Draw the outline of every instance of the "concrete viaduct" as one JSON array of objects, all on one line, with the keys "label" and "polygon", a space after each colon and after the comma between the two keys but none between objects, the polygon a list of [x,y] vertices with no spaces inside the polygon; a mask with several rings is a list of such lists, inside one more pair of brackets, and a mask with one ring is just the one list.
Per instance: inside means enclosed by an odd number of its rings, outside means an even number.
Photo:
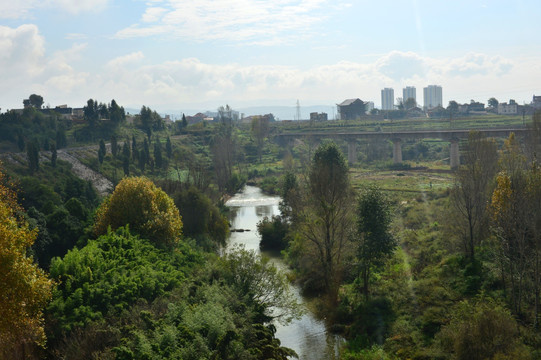
[{"label": "concrete viaduct", "polygon": [[402,163],[402,152],[401,145],[403,140],[408,139],[439,139],[450,142],[450,165],[453,170],[460,165],[459,140],[468,137],[470,131],[477,131],[489,138],[494,137],[508,137],[510,133],[514,133],[518,136],[525,136],[529,130],[526,128],[486,128],[482,129],[430,130],[421,130],[386,132],[339,132],[331,133],[315,132],[280,134],[274,136],[282,144],[287,143],[299,138],[330,139],[338,139],[347,141],[348,145],[348,162],[354,165],[357,161],[357,140],[363,139],[380,140],[391,140],[393,144],[393,163]]}]

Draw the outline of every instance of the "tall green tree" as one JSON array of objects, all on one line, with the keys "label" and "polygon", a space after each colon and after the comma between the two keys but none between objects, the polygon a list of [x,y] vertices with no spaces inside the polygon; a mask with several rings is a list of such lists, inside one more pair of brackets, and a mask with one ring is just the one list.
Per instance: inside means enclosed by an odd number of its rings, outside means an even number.
[{"label": "tall green tree", "polygon": [[116,135],[112,135],[110,140],[111,142],[111,152],[114,158],[115,157],[118,155],[119,149],[118,143],[118,139]]},{"label": "tall green tree", "polygon": [[488,105],[493,108],[496,108],[497,109],[499,102],[495,97],[490,97],[492,98],[488,99]]},{"label": "tall green tree", "polygon": [[481,133],[472,131],[469,135],[464,155],[464,164],[455,172],[455,183],[451,193],[451,202],[453,209],[451,220],[453,233],[459,236],[464,254],[473,262],[475,255],[475,249],[488,234],[489,214],[487,207],[489,201],[492,181],[498,170],[498,159],[497,146],[494,140],[484,138]]},{"label": "tall green tree", "polygon": [[137,142],[135,136],[136,135],[132,135],[132,143],[131,147],[133,160],[134,162],[138,159],[136,155],[137,149]]},{"label": "tall green tree", "polygon": [[38,109],[41,109],[42,105],[43,105],[44,101],[42,96],[36,94],[32,94],[29,98],[30,105]]},{"label": "tall green tree", "polygon": [[18,134],[17,137],[17,145],[20,152],[24,151],[25,147],[25,143],[24,138],[22,134]]},{"label": "tall green tree", "polygon": [[155,163],[158,168],[162,168],[164,164],[163,162],[162,147],[159,139],[158,137],[154,143],[154,155]]},{"label": "tall green tree", "polygon": [[105,143],[103,139],[100,139],[98,153],[98,160],[100,164],[102,164],[105,156],[106,154],[106,147]]},{"label": "tall green tree", "polygon": [[126,140],[123,145],[122,153],[123,169],[125,177],[130,175],[129,167],[131,154],[130,153],[129,142],[130,141]]},{"label": "tall green tree", "polygon": [[392,220],[391,205],[389,201],[377,187],[370,186],[362,190],[357,206],[357,216],[355,240],[357,244],[357,254],[359,263],[360,275],[363,286],[362,290],[365,297],[369,297],[369,284],[372,272],[383,265],[384,260],[391,254],[396,247],[397,243],[390,230]]},{"label": "tall green tree", "polygon": [[150,148],[149,143],[145,137],[143,144],[143,149],[142,154],[144,158],[145,164],[149,164],[150,162]]},{"label": "tall green tree", "polygon": [[525,157],[520,151],[520,145],[512,133],[505,143],[503,155],[500,162],[504,170],[498,174],[496,186],[492,195],[491,207],[492,223],[492,229],[498,241],[498,255],[502,282],[507,290],[513,313],[522,315],[525,299],[528,294],[526,281],[530,272],[533,251],[530,230],[527,219],[538,210],[529,208],[528,204],[530,199],[526,172],[524,171]]},{"label": "tall green tree", "polygon": [[186,129],[186,128],[188,124],[186,119],[185,114],[183,114],[181,122],[182,129]]},{"label": "tall green tree", "polygon": [[166,155],[168,159],[171,159],[173,150],[172,149],[172,145],[170,137],[168,135],[166,142]]},{"label": "tall green tree", "polygon": [[256,144],[258,152],[259,162],[261,162],[262,158],[262,153],[264,142],[269,132],[269,125],[268,118],[259,116],[253,118],[251,124],[251,132]]},{"label": "tall green tree", "polygon": [[83,108],[84,118],[91,128],[95,128],[99,119],[98,102],[92,99],[87,100],[87,105]]},{"label": "tall green tree", "polygon": [[66,147],[67,145],[67,140],[66,135],[65,128],[63,124],[59,124],[56,134],[56,145],[57,149],[61,149]]},{"label": "tall green tree", "polygon": [[309,171],[308,182],[307,204],[300,228],[302,234],[314,248],[316,263],[320,267],[325,289],[331,301],[335,301],[342,274],[343,257],[347,249],[351,231],[352,217],[352,193],[350,185],[347,163],[341,151],[335,143],[330,142],[321,145],[317,148]]},{"label": "tall green tree", "polygon": [[125,121],[125,113],[124,108],[119,106],[114,99],[113,99],[109,108],[108,111],[110,118],[110,119],[115,126],[117,126],[121,123]]},{"label": "tall green tree", "polygon": [[236,138],[233,133],[233,129],[231,125],[227,125],[221,124],[212,140],[211,149],[213,157],[213,163],[217,181],[220,191],[224,191],[227,187],[227,185],[232,176],[233,170],[233,166],[237,148]]},{"label": "tall green tree", "polygon": [[26,145],[27,151],[27,156],[29,169],[31,173],[35,173],[34,172],[39,170],[39,145],[37,141],[35,140],[31,140],[33,141],[28,141]]}]

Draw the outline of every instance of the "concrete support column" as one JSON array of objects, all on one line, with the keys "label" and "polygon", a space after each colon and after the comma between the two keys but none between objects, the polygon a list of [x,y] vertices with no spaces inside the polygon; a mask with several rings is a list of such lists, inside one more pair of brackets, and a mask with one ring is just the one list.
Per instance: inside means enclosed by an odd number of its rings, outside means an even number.
[{"label": "concrete support column", "polygon": [[458,139],[452,139],[450,142],[450,165],[451,169],[456,169],[459,167],[460,163],[459,143]]},{"label": "concrete support column", "polygon": [[354,141],[348,141],[348,162],[350,165],[354,165],[357,161],[357,152],[356,141],[352,140]]},{"label": "concrete support column", "polygon": [[393,145],[393,163],[396,164],[402,163],[402,158],[401,143],[401,139],[392,139]]}]

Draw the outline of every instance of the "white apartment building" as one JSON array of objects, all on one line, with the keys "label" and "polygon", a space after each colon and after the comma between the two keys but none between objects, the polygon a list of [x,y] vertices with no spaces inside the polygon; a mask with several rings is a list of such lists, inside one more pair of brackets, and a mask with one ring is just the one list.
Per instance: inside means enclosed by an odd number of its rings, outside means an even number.
[{"label": "white apartment building", "polygon": [[394,89],[392,88],[385,88],[381,90],[381,96],[382,110],[394,110]]},{"label": "white apartment building", "polygon": [[435,108],[439,106],[443,106],[442,95],[442,87],[438,85],[429,85],[423,89],[424,101],[424,108],[427,110]]},{"label": "white apartment building", "polygon": [[404,88],[403,89],[403,101],[405,102],[410,98],[414,99],[417,103],[416,96],[416,88],[412,86],[408,86]]}]

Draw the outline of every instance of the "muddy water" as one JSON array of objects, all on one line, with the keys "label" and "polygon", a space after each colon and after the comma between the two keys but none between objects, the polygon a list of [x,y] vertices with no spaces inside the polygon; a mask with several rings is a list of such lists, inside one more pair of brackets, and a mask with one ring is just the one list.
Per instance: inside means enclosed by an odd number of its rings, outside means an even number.
[{"label": "muddy water", "polygon": [[[279,215],[278,205],[280,198],[263,194],[258,187],[246,186],[242,192],[235,195],[226,204],[230,209],[230,221],[232,229],[243,229],[243,232],[232,232],[229,241],[228,248],[241,244],[246,249],[255,251],[259,253],[259,237],[257,233],[257,223],[266,216]],[[329,333],[323,320],[316,318],[312,312],[306,310],[303,317],[286,325],[276,324],[277,330],[276,337],[281,340],[282,345],[291,348],[297,352],[300,360],[316,360],[337,359],[338,347],[343,341],[341,337]],[[304,307],[305,303],[298,287],[293,286],[292,290]],[[271,260],[281,269],[288,271],[286,266],[279,258],[275,257]]]}]

